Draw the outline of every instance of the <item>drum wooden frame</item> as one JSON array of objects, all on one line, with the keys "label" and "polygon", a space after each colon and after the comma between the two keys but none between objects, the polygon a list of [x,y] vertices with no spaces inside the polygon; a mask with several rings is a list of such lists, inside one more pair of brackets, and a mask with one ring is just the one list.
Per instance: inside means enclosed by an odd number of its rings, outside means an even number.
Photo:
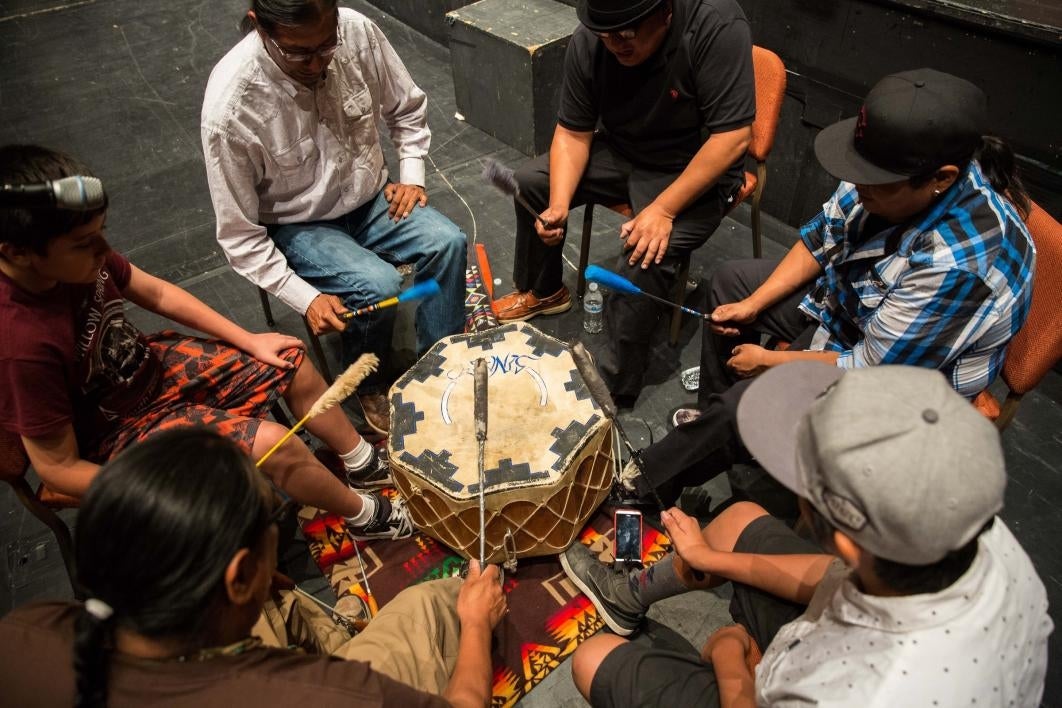
[{"label": "drum wooden frame", "polygon": [[489,563],[559,553],[568,547],[609,492],[613,478],[612,426],[590,396],[566,344],[524,323],[512,323],[484,331],[448,337],[435,345],[390,389],[391,429],[388,446],[393,476],[416,526],[467,558],[479,556],[478,476],[472,402],[474,361],[482,356],[488,363],[488,436],[485,453],[486,556]]}]

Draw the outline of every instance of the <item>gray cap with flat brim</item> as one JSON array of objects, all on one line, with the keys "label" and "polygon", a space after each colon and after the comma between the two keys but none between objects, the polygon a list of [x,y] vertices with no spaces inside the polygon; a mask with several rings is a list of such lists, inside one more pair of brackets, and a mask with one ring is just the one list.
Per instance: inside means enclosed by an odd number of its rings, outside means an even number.
[{"label": "gray cap with flat brim", "polygon": [[880,366],[846,371],[824,363],[803,361],[776,367],[761,375],[742,396],[736,417],[742,442],[774,479],[804,498],[835,527],[876,557],[911,565],[929,565],[967,544],[1002,507],[1006,476],[998,432],[938,371],[910,366]]}]

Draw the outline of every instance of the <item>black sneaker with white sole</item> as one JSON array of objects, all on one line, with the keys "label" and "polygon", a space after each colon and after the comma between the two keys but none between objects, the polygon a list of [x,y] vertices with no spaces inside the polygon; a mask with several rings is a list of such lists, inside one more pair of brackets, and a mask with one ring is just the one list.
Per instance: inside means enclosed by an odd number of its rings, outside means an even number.
[{"label": "black sneaker with white sole", "polygon": [[386,446],[372,446],[372,456],[369,462],[362,468],[356,471],[346,471],[346,480],[349,487],[356,491],[378,489],[394,485],[390,470],[388,453]]},{"label": "black sneaker with white sole", "polygon": [[348,526],[348,531],[351,537],[356,540],[362,540],[383,539],[394,540],[410,537],[413,533],[413,527],[404,502],[401,498],[396,497],[393,502],[382,494],[374,493],[373,496],[377,503],[376,512],[368,523],[362,526]]},{"label": "black sneaker with white sole", "polygon": [[577,540],[572,546],[559,556],[560,562],[566,574],[572,581],[592,602],[609,628],[619,636],[629,636],[641,625],[645,610],[635,597],[630,587],[628,573],[616,570],[600,562],[595,554]]}]

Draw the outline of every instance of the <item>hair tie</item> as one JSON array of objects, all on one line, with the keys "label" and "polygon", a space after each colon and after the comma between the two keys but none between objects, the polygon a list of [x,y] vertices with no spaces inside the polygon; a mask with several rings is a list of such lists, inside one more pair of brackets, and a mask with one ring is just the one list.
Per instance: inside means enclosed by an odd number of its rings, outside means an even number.
[{"label": "hair tie", "polygon": [[89,614],[99,621],[106,621],[113,615],[114,611],[112,607],[103,601],[96,598],[90,598],[85,601],[85,609]]}]

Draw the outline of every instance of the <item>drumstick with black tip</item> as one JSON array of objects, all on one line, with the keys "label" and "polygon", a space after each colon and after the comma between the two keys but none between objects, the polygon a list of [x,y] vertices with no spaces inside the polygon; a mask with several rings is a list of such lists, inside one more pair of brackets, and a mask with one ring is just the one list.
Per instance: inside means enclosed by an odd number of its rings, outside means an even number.
[{"label": "drumstick with black tip", "polygon": [[577,368],[586,384],[592,398],[619,434],[646,485],[662,511],[667,508],[646,475],[643,462],[639,451],[634,448],[617,418],[617,410],[607,387],[598,372],[582,342],[577,342],[570,347]]},{"label": "drumstick with black tip", "polygon": [[477,442],[477,466],[479,486],[479,520],[480,542],[479,553],[480,573],[486,568],[485,532],[485,475],[484,468],[485,446],[487,438],[488,402],[487,382],[488,373],[486,360],[482,358],[477,358],[474,363],[474,416],[475,434]]},{"label": "drumstick with black tip", "polygon": [[546,228],[551,228],[551,224],[541,217],[527,201],[520,192],[513,170],[494,159],[488,159],[484,167],[482,174],[483,179],[504,193],[512,197]]}]

